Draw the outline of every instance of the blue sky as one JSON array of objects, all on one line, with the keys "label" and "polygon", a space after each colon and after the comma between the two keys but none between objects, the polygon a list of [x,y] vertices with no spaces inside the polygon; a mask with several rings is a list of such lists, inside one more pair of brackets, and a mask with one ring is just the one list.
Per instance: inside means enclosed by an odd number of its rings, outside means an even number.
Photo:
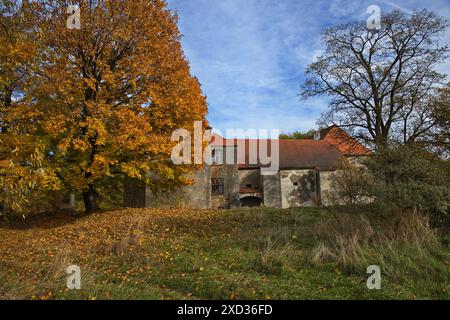
[{"label": "blue sky", "polygon": [[[208,118],[212,126],[224,132],[228,129],[278,129],[284,132],[313,129],[321,113],[327,109],[327,98],[319,98],[302,102],[298,98],[299,88],[304,79],[304,70],[323,49],[320,40],[320,34],[324,27],[338,23],[356,20],[366,20],[370,16],[366,12],[369,5],[379,5],[382,11],[390,11],[395,8],[407,11],[426,8],[446,17],[450,17],[450,0],[430,0],[426,1],[410,0],[395,1],[353,0],[168,0],[169,8],[177,10],[180,18],[179,27],[184,36],[182,40],[184,50],[191,64],[192,73],[199,78],[204,92],[208,98],[209,113]],[[450,62],[438,68],[450,75]],[[443,41],[450,44],[450,31]]]}]

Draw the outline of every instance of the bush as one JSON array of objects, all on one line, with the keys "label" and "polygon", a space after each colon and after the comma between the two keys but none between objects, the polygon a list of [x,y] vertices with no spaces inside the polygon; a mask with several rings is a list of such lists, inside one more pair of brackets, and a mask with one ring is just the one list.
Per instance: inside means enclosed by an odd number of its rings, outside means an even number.
[{"label": "bush", "polygon": [[449,162],[427,151],[423,146],[416,144],[401,145],[396,143],[384,148],[381,148],[372,156],[360,164],[351,162],[346,159],[342,161],[337,171],[331,176],[330,190],[324,193],[324,201],[335,206],[340,206],[344,205],[350,208],[373,203],[388,213],[399,213],[413,211],[422,212],[429,216],[433,224],[442,226],[448,224],[449,220],[450,192],[450,171]]},{"label": "bush", "polygon": [[442,224],[448,221],[448,214],[450,203],[450,171],[448,162],[441,159],[425,150],[422,146],[413,144],[407,145],[394,145],[378,150],[376,154],[367,161],[366,165],[376,182],[372,187],[371,194],[378,200],[388,205],[394,211],[406,212],[415,210],[426,213],[431,218],[433,223],[438,224]]},{"label": "bush", "polygon": [[344,158],[343,158],[338,167],[336,172],[332,175],[330,183],[330,189],[324,192],[324,199],[325,203],[336,206],[337,205],[353,206],[367,203],[371,201],[371,192],[373,184],[374,184],[373,179],[369,174],[364,166],[360,164],[356,164]]}]

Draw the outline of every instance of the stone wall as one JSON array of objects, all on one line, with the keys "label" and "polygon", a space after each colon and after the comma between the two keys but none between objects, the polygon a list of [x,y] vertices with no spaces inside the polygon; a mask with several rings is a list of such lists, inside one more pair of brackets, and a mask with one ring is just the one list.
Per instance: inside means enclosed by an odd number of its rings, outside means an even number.
[{"label": "stone wall", "polygon": [[180,187],[175,190],[163,190],[156,193],[151,191],[149,187],[137,182],[130,182],[126,184],[125,191],[125,206],[133,208],[154,208],[177,207],[188,207],[193,208],[206,209],[211,207],[211,184],[211,169],[208,165],[193,173],[194,184]]},{"label": "stone wall", "polygon": [[138,181],[128,180],[124,185],[124,206],[130,208],[146,208],[146,188],[144,184]]},{"label": "stone wall", "polygon": [[205,209],[211,207],[211,167],[205,165],[201,170],[197,171],[194,175],[194,184],[189,186],[182,187],[179,191],[181,194],[181,203],[179,203],[179,206],[184,207],[188,207]]},{"label": "stone wall", "polygon": [[239,185],[240,189],[247,189],[249,188],[254,189],[261,190],[261,180],[260,169],[254,169],[250,170],[239,170]]},{"label": "stone wall", "polygon": [[[169,207],[185,207],[205,209],[210,208],[240,208],[240,188],[246,188],[251,184],[253,189],[258,188],[263,197],[263,202],[266,207],[281,208],[288,208],[305,206],[322,205],[327,206],[331,204],[326,195],[329,190],[332,177],[336,171],[321,171],[320,173],[316,170],[283,170],[273,175],[261,175],[260,170],[239,170],[236,165],[220,165],[215,166],[206,166],[194,174],[194,185],[181,187],[173,191],[162,191],[154,194],[148,187],[136,182],[126,183],[124,199],[125,206],[135,208],[156,207],[160,208]],[[211,178],[224,179],[224,195],[211,195]]]},{"label": "stone wall", "polygon": [[281,208],[282,206],[281,188],[280,181],[280,173],[270,175],[261,175],[262,181],[263,191],[264,205],[267,207],[277,208]]},{"label": "stone wall", "polygon": [[216,166],[211,166],[211,179],[215,179],[215,178],[224,180],[224,195],[216,195],[211,197],[211,208],[236,208],[240,206],[239,199],[239,176],[238,169],[236,165],[220,165]]},{"label": "stone wall", "polygon": [[[335,175],[338,173],[342,174],[340,170],[334,171],[320,171],[320,182],[321,198],[321,202],[322,206],[341,205],[345,205],[345,201],[341,199],[336,199],[336,190],[332,190],[332,186],[331,185]],[[369,197],[362,198],[362,197],[358,199],[361,204],[368,204],[373,202],[375,198]],[[357,166],[364,167],[358,159],[352,159],[352,163]]]},{"label": "stone wall", "polygon": [[331,205],[331,202],[327,194],[330,191],[332,178],[336,171],[321,171],[320,174],[320,189],[321,203],[323,206],[327,206]]},{"label": "stone wall", "polygon": [[317,193],[316,170],[283,170],[280,174],[280,180],[282,200],[282,208],[289,208],[307,206],[313,206],[317,204]]}]

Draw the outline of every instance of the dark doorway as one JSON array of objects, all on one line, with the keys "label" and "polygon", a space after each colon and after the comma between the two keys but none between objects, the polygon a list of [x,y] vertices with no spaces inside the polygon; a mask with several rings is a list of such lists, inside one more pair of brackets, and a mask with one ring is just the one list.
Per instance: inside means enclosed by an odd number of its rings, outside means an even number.
[{"label": "dark doorway", "polygon": [[245,197],[240,200],[241,204],[241,207],[260,207],[262,203],[262,199],[261,199],[257,197]]}]

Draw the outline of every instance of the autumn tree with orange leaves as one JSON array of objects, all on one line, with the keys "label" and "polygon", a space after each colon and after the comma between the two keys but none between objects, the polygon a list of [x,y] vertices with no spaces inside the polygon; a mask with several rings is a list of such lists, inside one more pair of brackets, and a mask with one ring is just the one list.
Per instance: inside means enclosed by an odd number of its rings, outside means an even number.
[{"label": "autumn tree with orange leaves", "polygon": [[190,68],[180,44],[180,33],[177,26],[177,16],[168,10],[164,0],[126,0],[101,2],[85,0],[75,1],[81,10],[81,29],[67,29],[67,9],[74,1],[41,1],[33,10],[34,29],[38,34],[38,43],[36,49],[37,65],[29,74],[29,85],[24,93],[24,99],[30,103],[20,106],[22,113],[29,115],[19,120],[17,126],[23,126],[34,136],[40,137],[46,142],[45,157],[50,167],[67,190],[72,191],[82,190],[86,213],[99,211],[98,201],[98,187],[125,178],[138,179],[155,188],[162,185],[166,187],[184,183],[189,168],[174,165],[170,160],[171,151],[174,144],[170,139],[173,131],[179,128],[193,130],[194,121],[203,121],[207,111],[206,100],[202,93],[198,80],[190,75]]},{"label": "autumn tree with orange leaves", "polygon": [[34,25],[36,21],[30,13],[37,8],[32,4],[21,6],[17,1],[7,0],[1,0],[0,5],[0,216],[14,212],[21,213],[32,204],[32,199],[42,196],[46,192],[60,189],[60,184],[53,170],[45,158],[46,138],[37,134],[29,123],[36,114],[35,109],[30,100],[30,96],[26,94],[31,80],[31,76],[37,69],[38,32]]}]

